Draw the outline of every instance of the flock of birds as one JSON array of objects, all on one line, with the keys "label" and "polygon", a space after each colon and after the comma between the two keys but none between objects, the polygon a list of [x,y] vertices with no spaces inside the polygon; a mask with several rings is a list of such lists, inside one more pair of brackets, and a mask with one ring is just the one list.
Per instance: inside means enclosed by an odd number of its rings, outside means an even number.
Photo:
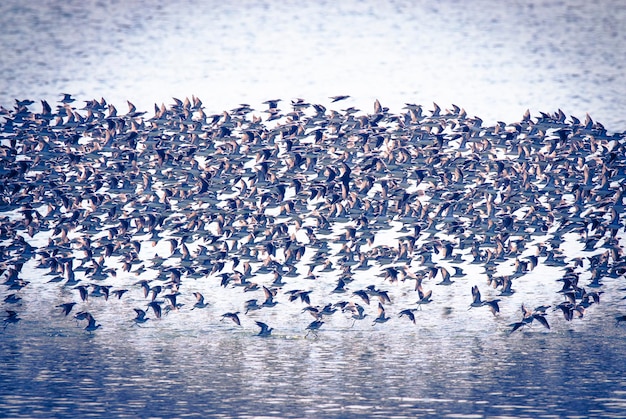
[{"label": "flock of birds", "polygon": [[[294,327],[304,316],[307,336],[341,315],[351,327],[369,317],[374,327],[395,318],[416,323],[419,311],[436,300],[448,311],[487,307],[497,317],[516,291],[513,286],[527,280],[538,266],[550,266],[557,275],[536,279],[532,289],[562,282],[555,293],[527,293],[528,300],[540,295],[545,301],[521,304],[520,314],[507,326],[510,333],[537,322],[549,330],[548,314],[557,310],[565,321],[582,318],[591,306],[599,303],[609,280],[617,292],[626,272],[623,250],[626,133],[611,135],[589,116],[583,121],[559,111],[533,117],[527,112],[520,122],[486,127],[459,107],[426,109],[409,103],[396,115],[376,101],[372,114],[351,107],[338,111],[297,99],[282,108],[282,100],[266,100],[266,109],[257,113],[247,103],[221,114],[207,115],[199,98],[177,100],[170,107],[156,105],[151,117],[131,104],[124,115],[103,99],[87,101],[79,108],[70,94],[65,94],[54,108],[44,101],[17,100],[13,109],[0,108],[0,265],[5,309],[4,328],[21,320],[19,312],[44,291],[53,301],[52,316],[71,316],[91,334],[101,327],[95,316],[107,308],[94,299],[126,304],[127,321],[138,326],[161,320],[169,313],[232,307],[214,314],[238,328],[255,323],[261,336],[269,336],[274,329]],[[466,296],[464,307],[447,307],[442,290],[447,288]],[[283,324],[271,323],[258,313],[278,312],[293,307]],[[569,240],[579,242],[584,256],[571,256],[563,246]],[[617,315],[615,325],[626,320],[626,315]],[[332,104],[349,96],[335,96]],[[483,299],[481,289],[492,297]]]}]

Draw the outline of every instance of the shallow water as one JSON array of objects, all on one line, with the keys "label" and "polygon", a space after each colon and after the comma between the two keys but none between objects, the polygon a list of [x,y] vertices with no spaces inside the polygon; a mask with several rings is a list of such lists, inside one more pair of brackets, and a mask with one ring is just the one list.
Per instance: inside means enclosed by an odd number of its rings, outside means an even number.
[{"label": "shallow water", "polygon": [[[558,304],[561,269],[542,265],[521,277],[496,318],[485,307],[469,310],[471,285],[480,284],[484,296],[497,294],[486,288],[484,272],[467,265],[468,276],[451,287],[436,287],[430,279],[424,285],[435,290],[433,302],[416,312],[417,325],[397,317],[400,310],[415,301],[412,280],[388,285],[394,303],[387,306],[390,322],[373,325],[377,301],[367,307],[368,318],[354,323],[346,314],[336,313],[318,333],[305,333],[310,319],[302,313],[303,303],[288,303],[283,295],[278,306],[242,316],[242,328],[220,318],[223,312],[242,310],[241,290],[220,287],[217,274],[203,279],[186,277],[181,309],[134,327],[132,308],[147,305],[137,280],[156,277],[156,271],[120,273],[106,282],[115,287],[134,285],[121,301],[94,296],[78,306],[93,313],[102,327],[90,335],[70,317],[63,317],[56,305],[78,299],[76,290],[53,285],[32,258],[23,269],[23,278],[32,282],[21,291],[22,304],[15,307],[22,320],[0,332],[0,417],[427,417],[626,417],[626,325],[615,326],[615,316],[626,312],[623,277],[603,278],[603,298],[580,318],[567,323],[558,312],[549,311],[550,331],[536,323],[510,335],[511,322],[519,320],[520,304]],[[453,102],[490,124],[498,120],[517,122],[528,107],[534,113],[559,109],[584,119],[586,112],[614,133],[626,129],[626,53],[626,6],[615,0],[596,5],[586,2],[471,2],[308,2],[181,2],[157,5],[149,2],[4,2],[0,3],[0,104],[11,109],[15,98],[47,99],[54,107],[62,92],[72,93],[78,101],[104,97],[124,114],[127,98],[151,115],[152,103],[171,102],[171,97],[200,96],[209,115],[247,102],[259,110],[266,99],[283,98],[282,107],[295,97],[326,104],[329,96],[348,93],[352,97],[336,104],[336,110],[356,106],[369,113],[375,98],[398,112],[405,102],[450,106]],[[312,287],[314,303],[340,301],[344,296],[331,294],[337,272],[321,275],[313,283],[300,263],[300,277],[286,279],[289,289]],[[588,257],[576,235],[568,235],[567,258]],[[165,238],[153,248],[142,246],[141,260],[168,253]],[[356,274],[351,290],[367,287],[379,270]],[[193,310],[192,290],[202,292],[211,306]],[[255,319],[275,328],[270,338],[258,338]],[[376,236],[379,243],[399,236],[398,226],[393,230]],[[45,245],[50,233],[41,233],[31,240]],[[500,275],[514,270],[508,263],[498,267]],[[529,255],[542,237],[527,245]],[[332,242],[343,227],[335,224]],[[2,286],[0,298],[12,292]],[[258,275],[268,284],[270,274]],[[331,242],[334,253],[341,246]],[[587,284],[589,272],[580,277]]]}]

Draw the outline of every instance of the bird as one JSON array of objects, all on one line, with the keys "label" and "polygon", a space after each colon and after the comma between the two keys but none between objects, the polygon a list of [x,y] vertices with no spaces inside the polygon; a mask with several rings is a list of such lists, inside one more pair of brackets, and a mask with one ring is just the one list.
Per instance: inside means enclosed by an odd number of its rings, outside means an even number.
[{"label": "bird", "polygon": [[6,310],[7,315],[4,319],[4,329],[6,329],[7,328],[9,324],[14,324],[18,323],[21,319],[16,311],[10,310]]},{"label": "bird", "polygon": [[162,292],[163,291],[163,287],[159,285],[157,285],[155,286],[150,288],[150,290],[152,294],[151,301],[153,301],[154,302],[158,294]]},{"label": "bird", "polygon": [[274,307],[274,306],[279,303],[273,299],[276,294],[276,289],[272,288],[272,289],[266,287],[266,286],[262,286],[265,295],[265,299],[263,303],[260,305],[263,307]]},{"label": "bird", "polygon": [[308,331],[305,337],[311,332],[316,333],[321,327],[324,323],[324,321],[320,320],[314,320],[306,327],[306,331],[307,329]]},{"label": "bird", "polygon": [[262,308],[262,306],[258,305],[257,299],[250,299],[245,302],[245,314],[248,314],[249,311],[258,310]]},{"label": "bird", "polygon": [[626,315],[620,315],[615,317],[616,321],[615,326],[617,326],[622,322],[626,322]]},{"label": "bird", "polygon": [[164,295],[164,298],[168,300],[171,303],[165,307],[165,309],[168,313],[171,311],[177,311],[184,305],[181,303],[177,303],[177,298],[180,294],[180,292],[172,292],[172,293]]},{"label": "bird", "polygon": [[118,300],[121,299],[124,293],[128,292],[128,290],[126,289],[120,289],[118,290],[113,290],[112,292],[116,297],[117,295]]},{"label": "bird", "polygon": [[162,317],[162,313],[161,302],[157,301],[151,301],[148,305],[148,307],[152,308],[156,318],[160,318]]},{"label": "bird", "polygon": [[533,313],[532,316],[533,319],[539,321],[546,329],[550,329],[550,326],[544,314],[537,313]]},{"label": "bird", "polygon": [[302,290],[292,290],[285,292],[290,295],[289,298],[289,302],[294,301],[298,299],[299,298],[304,303],[309,305],[311,304],[309,295],[313,291],[311,290],[306,291]]},{"label": "bird", "polygon": [[261,329],[257,335],[257,336],[266,337],[270,336],[272,331],[273,331],[273,328],[271,328],[265,323],[259,321],[255,321],[258,327],[262,328]]},{"label": "bird", "polygon": [[62,93],[63,97],[59,102],[66,104],[71,103],[75,101],[75,99],[71,97],[71,94],[67,93]]},{"label": "bird", "polygon": [[374,325],[377,323],[383,323],[387,322],[390,318],[386,316],[384,306],[379,301],[378,308],[378,315],[374,320]]},{"label": "bird", "polygon": [[422,305],[429,304],[431,301],[432,294],[432,290],[430,290],[426,292],[423,291],[422,284],[422,276],[417,279],[416,285],[416,289],[418,293],[419,300],[415,303],[421,308]]},{"label": "bird", "polygon": [[222,315],[222,320],[228,318],[232,320],[236,325],[240,326],[241,324],[239,316],[238,317],[239,312],[227,312]]},{"label": "bird", "polygon": [[353,327],[357,320],[363,320],[367,315],[363,306],[362,306],[357,303],[352,303],[347,306],[346,307],[352,312],[351,317],[353,320],[351,327]]},{"label": "bird", "polygon": [[512,280],[509,276],[505,276],[502,280],[502,287],[501,291],[499,295],[502,296],[510,296],[514,294],[515,290],[511,288],[512,284]]},{"label": "bird", "polygon": [[17,295],[18,294],[13,293],[8,295],[7,295],[4,300],[5,303],[10,304],[17,304],[21,302],[22,298]]},{"label": "bird", "polygon": [[467,275],[462,268],[457,266],[453,266],[453,267],[455,271],[454,275],[451,276],[455,277],[463,277]]},{"label": "bird", "polygon": [[69,303],[64,303],[56,306],[57,308],[61,308],[62,309],[62,313],[66,316],[71,312],[73,308],[76,304],[75,302],[67,302]]},{"label": "bird", "polygon": [[337,308],[333,307],[333,303],[329,303],[327,304],[319,310],[319,316],[330,316],[336,312],[337,310]]},{"label": "bird", "polygon": [[512,328],[509,333],[513,333],[514,332],[522,327],[529,325],[535,320],[542,324],[545,328],[550,329],[550,325],[545,317],[546,315],[545,310],[549,307],[545,306],[539,306],[533,310],[529,310],[523,303],[521,306],[522,315],[522,319],[509,325],[513,327]]},{"label": "bird", "polygon": [[310,305],[302,309],[302,312],[307,312],[316,319],[318,320],[322,318],[321,310],[319,307],[311,306]]},{"label": "bird", "polygon": [[149,294],[151,289],[148,282],[149,281],[143,280],[139,282],[139,283],[143,290],[144,296],[144,298],[147,298],[148,294]]},{"label": "bird", "polygon": [[416,320],[415,318],[414,311],[416,311],[416,309],[408,308],[410,309],[405,309],[401,311],[400,310],[399,317],[407,316],[406,317],[414,324],[416,324]]},{"label": "bird", "polygon": [[370,304],[370,300],[369,295],[365,290],[358,290],[353,292],[353,295],[360,297],[368,306]]},{"label": "bird", "polygon": [[79,285],[74,288],[78,290],[82,301],[87,301],[89,293],[87,287],[83,285]]},{"label": "bird", "polygon": [[279,102],[282,100],[280,99],[272,99],[262,102],[265,104],[267,104],[269,109],[276,109],[278,105],[278,101]]},{"label": "bird", "polygon": [[487,301],[482,301],[480,292],[477,285],[472,287],[472,292],[473,300],[470,306],[470,309],[474,307],[479,307],[488,305],[494,316],[499,312],[499,304],[498,306],[499,299],[495,299]]},{"label": "bird", "polygon": [[[438,285],[442,285],[446,286],[451,285],[456,281],[452,281],[451,278],[449,271],[445,268],[444,267],[440,267],[439,269],[441,273],[442,277],[442,281],[436,284]],[[459,275],[459,268],[455,266],[456,267],[454,267],[457,273],[454,275],[455,277],[465,275],[463,274]]]},{"label": "bird", "polygon": [[194,292],[193,294],[196,298],[196,302],[192,308],[191,310],[195,309],[196,308],[200,308],[200,309],[204,308],[208,306],[208,305],[209,304],[204,302],[204,297],[201,293],[197,292]]},{"label": "bird", "polygon": [[88,324],[85,328],[86,331],[90,333],[90,334],[102,326],[100,324],[96,324],[96,320],[95,319],[89,312],[86,318],[88,320]]},{"label": "bird", "polygon": [[141,324],[145,323],[150,318],[146,317],[146,311],[138,308],[134,308],[135,313],[136,311],[136,316],[133,320],[135,324],[139,326]]},{"label": "bird", "polygon": [[74,318],[77,322],[83,320],[87,319],[92,315],[88,312],[82,311],[74,315]]},{"label": "bird", "polygon": [[381,303],[390,303],[391,301],[387,291],[383,290],[376,289],[375,285],[370,285],[366,287],[366,291],[369,295],[374,296],[378,296]]},{"label": "bird", "polygon": [[336,95],[329,98],[333,101],[330,102],[333,103],[339,101],[344,100],[350,97],[349,95]]}]

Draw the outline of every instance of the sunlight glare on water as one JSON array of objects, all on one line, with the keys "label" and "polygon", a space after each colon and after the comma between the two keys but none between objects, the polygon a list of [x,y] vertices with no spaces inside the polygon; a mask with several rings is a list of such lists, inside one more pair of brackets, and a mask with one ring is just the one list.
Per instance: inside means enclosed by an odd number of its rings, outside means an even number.
[{"label": "sunlight glare on water", "polygon": [[3,58],[0,68],[0,104],[10,106],[16,98],[56,100],[60,92],[72,93],[82,100],[104,97],[121,109],[129,99],[141,110],[151,111],[153,104],[171,103],[171,97],[197,96],[203,99],[209,113],[232,109],[241,103],[256,104],[274,98],[289,100],[299,97],[315,103],[325,103],[329,96],[344,94],[353,96],[346,105],[368,110],[376,97],[396,112],[407,102],[429,106],[433,101],[447,107],[454,103],[488,123],[517,121],[529,107],[532,112],[553,112],[560,108],[567,114],[583,118],[586,112],[612,131],[621,131],[626,124],[622,110],[626,107],[626,83],[623,58],[625,35],[626,8],[621,1],[605,1],[597,4],[581,1],[564,3],[541,1],[503,3],[483,0],[464,4],[456,1],[426,2],[399,1],[387,2],[206,2],[188,1],[155,5],[148,2],[67,1],[52,7],[48,3],[8,1],[0,5],[0,21]]}]

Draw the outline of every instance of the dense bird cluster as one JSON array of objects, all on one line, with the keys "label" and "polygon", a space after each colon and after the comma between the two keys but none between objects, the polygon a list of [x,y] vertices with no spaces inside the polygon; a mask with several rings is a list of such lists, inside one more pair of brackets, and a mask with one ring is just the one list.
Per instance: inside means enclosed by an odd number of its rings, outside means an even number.
[{"label": "dense bird cluster", "polygon": [[[68,316],[78,303],[73,318],[88,322],[85,329],[91,333],[100,327],[88,305],[95,297],[128,304],[128,322],[140,325],[175,311],[217,308],[226,292],[236,306],[218,316],[238,328],[256,321],[261,337],[288,326],[258,321],[258,313],[294,306],[297,319],[305,316],[306,333],[315,333],[339,315],[353,324],[369,316],[374,327],[390,320],[416,322],[416,314],[437,298],[439,290],[455,288],[468,297],[462,309],[489,307],[495,316],[515,291],[513,286],[541,264],[558,268],[559,276],[542,280],[564,283],[550,301],[532,301],[534,311],[522,306],[521,319],[510,325],[511,332],[537,321],[549,329],[548,313],[559,310],[566,321],[582,317],[590,305],[599,303],[605,280],[622,281],[626,268],[620,240],[624,227],[625,133],[610,135],[587,115],[585,122],[559,112],[532,117],[527,111],[520,122],[486,127],[459,107],[426,109],[409,103],[396,115],[376,101],[372,114],[352,108],[337,111],[299,99],[280,109],[281,100],[268,100],[264,111],[257,113],[248,105],[210,116],[196,97],[157,107],[151,117],[130,103],[125,115],[103,100],[90,100],[78,109],[71,95],[64,95],[55,109],[43,100],[40,107],[29,100],[17,101],[13,109],[0,108],[0,262],[6,315],[3,326],[18,322],[25,291],[36,282],[65,301],[54,307],[58,316]],[[589,256],[572,258],[561,245],[573,235]],[[480,289],[498,293],[496,298],[481,299]],[[30,263],[37,275],[29,277],[22,268]],[[473,264],[485,269],[479,274],[467,274]],[[467,279],[480,274],[481,287]],[[515,267],[502,275],[502,266]]]}]

